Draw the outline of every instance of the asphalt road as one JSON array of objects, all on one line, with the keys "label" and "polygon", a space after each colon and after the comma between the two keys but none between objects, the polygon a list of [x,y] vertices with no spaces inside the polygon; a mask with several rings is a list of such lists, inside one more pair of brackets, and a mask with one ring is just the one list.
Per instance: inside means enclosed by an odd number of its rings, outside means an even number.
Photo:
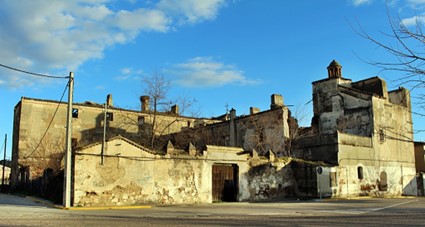
[{"label": "asphalt road", "polygon": [[305,201],[286,201],[263,203],[230,203],[160,206],[142,209],[112,209],[108,210],[88,209],[65,210],[54,208],[44,203],[37,203],[33,199],[3,194],[0,194],[0,226],[116,226],[361,226],[425,226],[425,198],[376,199],[366,198],[362,199],[342,200],[329,199]]}]

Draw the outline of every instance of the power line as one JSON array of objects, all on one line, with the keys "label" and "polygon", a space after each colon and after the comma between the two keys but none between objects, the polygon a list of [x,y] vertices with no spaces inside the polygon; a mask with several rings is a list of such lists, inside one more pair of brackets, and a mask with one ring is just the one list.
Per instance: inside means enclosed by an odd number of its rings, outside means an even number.
[{"label": "power line", "polygon": [[36,73],[31,72],[19,69],[9,66],[5,65],[0,63],[0,67],[2,67],[15,71],[19,72],[24,73],[35,76],[48,78],[61,79],[67,79],[70,77],[66,76],[52,76],[44,74]]},{"label": "power line", "polygon": [[42,137],[37,145],[34,149],[30,154],[25,156],[24,158],[27,158],[31,156],[38,148],[41,144],[44,138],[47,134],[47,133],[51,126],[60,106],[62,103],[63,98],[65,94],[69,84],[69,81],[66,85],[59,102],[51,119]]},{"label": "power line", "polygon": [[1,151],[2,151],[5,145],[5,142],[3,142],[3,144],[0,150]]}]

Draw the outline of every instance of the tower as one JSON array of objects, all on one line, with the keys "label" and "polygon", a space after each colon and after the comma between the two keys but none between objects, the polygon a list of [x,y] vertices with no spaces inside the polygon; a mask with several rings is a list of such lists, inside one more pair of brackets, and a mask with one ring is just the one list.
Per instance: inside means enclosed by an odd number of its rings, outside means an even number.
[{"label": "tower", "polygon": [[342,76],[342,66],[335,60],[333,60],[329,65],[327,68],[328,70],[328,77],[331,78],[341,78]]}]

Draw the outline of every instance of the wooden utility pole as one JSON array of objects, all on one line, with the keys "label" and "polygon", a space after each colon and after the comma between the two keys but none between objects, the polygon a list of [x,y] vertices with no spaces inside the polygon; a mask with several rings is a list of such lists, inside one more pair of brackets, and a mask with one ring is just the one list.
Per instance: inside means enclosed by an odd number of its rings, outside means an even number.
[{"label": "wooden utility pole", "polygon": [[71,171],[72,149],[71,145],[72,127],[72,115],[73,107],[72,109],[73,97],[73,89],[74,77],[73,72],[70,72],[68,86],[69,86],[68,93],[68,102],[66,130],[66,147],[64,169],[64,181],[63,202],[63,206],[66,208],[70,207],[71,193],[71,178],[72,180]]},{"label": "wooden utility pole", "polygon": [[107,98],[104,107],[104,114],[103,131],[103,135],[101,155],[101,165],[105,164],[104,163],[105,148],[106,144],[106,138],[107,120],[108,102],[108,96]]}]

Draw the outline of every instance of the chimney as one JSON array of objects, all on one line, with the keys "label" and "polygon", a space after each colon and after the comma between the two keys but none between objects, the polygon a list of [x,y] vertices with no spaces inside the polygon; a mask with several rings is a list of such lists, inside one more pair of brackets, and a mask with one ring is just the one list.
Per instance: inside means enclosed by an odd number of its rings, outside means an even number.
[{"label": "chimney", "polygon": [[144,112],[148,112],[149,110],[149,103],[150,97],[148,96],[142,96],[140,97],[141,105],[141,111]]},{"label": "chimney", "polygon": [[283,97],[283,96],[278,94],[275,94],[271,95],[271,103],[270,108],[273,109],[279,108],[284,106]]},{"label": "chimney", "polygon": [[112,94],[108,94],[107,97],[107,106],[113,106],[113,103]]},{"label": "chimney", "polygon": [[236,110],[232,108],[230,111],[230,120],[233,121],[236,117]]},{"label": "chimney", "polygon": [[260,112],[260,109],[256,107],[250,107],[250,115],[256,114],[256,113]]},{"label": "chimney", "polygon": [[176,104],[177,105],[173,105],[171,108],[171,113],[177,115],[179,114],[179,106]]}]

